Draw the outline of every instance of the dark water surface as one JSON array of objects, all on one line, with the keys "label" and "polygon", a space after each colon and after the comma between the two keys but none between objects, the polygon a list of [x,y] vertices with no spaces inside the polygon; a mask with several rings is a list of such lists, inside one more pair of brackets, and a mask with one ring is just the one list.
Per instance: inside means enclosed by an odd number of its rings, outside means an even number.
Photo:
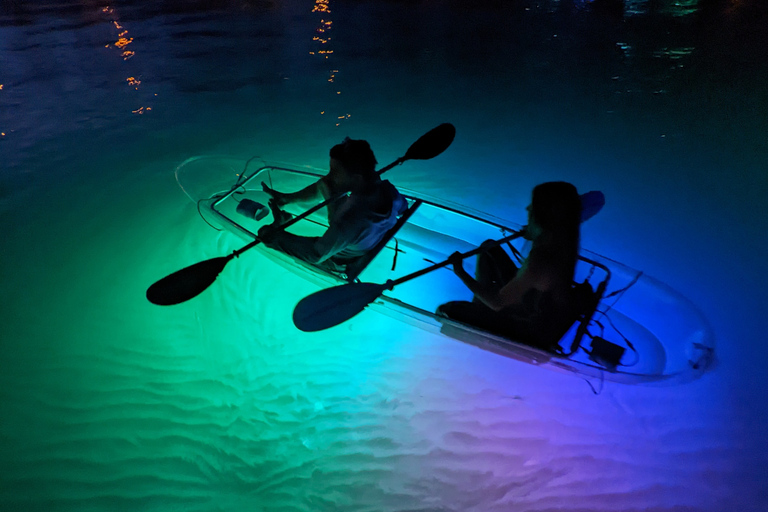
[{"label": "dark water surface", "polygon": [[[13,0],[0,4],[0,406],[0,507],[4,510],[386,510],[455,511],[532,510],[678,511],[765,510],[768,452],[765,391],[768,219],[763,206],[768,189],[768,12],[758,0],[470,2],[446,1],[352,1],[28,2]],[[253,251],[233,262],[212,288],[193,301],[169,309],[150,305],[143,296],[149,283],[183,266],[237,249],[242,241],[207,227],[174,181],[173,169],[189,156],[213,154],[264,158],[326,167],[328,148],[346,136],[369,139],[382,166],[398,157],[423,133],[446,120],[457,127],[456,141],[435,160],[407,163],[388,174],[392,182],[522,222],[532,185],[557,178],[606,193],[607,207],[583,228],[583,246],[656,276],[691,299],[705,313],[717,335],[719,366],[700,380],[671,388],[607,384],[597,397],[581,379],[511,361],[370,312],[322,334],[299,333],[289,320],[293,303],[317,289]]]}]

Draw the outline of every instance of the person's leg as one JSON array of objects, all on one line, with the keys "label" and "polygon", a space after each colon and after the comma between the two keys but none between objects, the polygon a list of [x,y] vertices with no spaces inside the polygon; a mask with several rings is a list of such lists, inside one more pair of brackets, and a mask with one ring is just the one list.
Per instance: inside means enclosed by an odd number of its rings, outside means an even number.
[{"label": "person's leg", "polygon": [[286,232],[281,232],[274,240],[269,243],[269,247],[289,255],[305,261],[317,261],[318,256],[315,244],[319,238],[317,237],[305,237]]},{"label": "person's leg", "polygon": [[496,312],[481,303],[462,301],[452,301],[438,307],[436,313],[441,316],[469,325],[510,340],[549,350],[553,349],[550,343],[541,340],[540,333],[531,320],[524,315],[517,315],[512,311]]},{"label": "person's leg", "polygon": [[500,315],[481,303],[470,302],[466,301],[453,301],[444,304],[438,307],[436,313],[440,316],[442,316],[495,333],[500,333],[504,331],[503,319]]},{"label": "person's leg", "polygon": [[281,225],[292,219],[293,215],[288,212],[286,212],[279,208],[274,200],[270,199],[268,205],[270,209],[273,216],[273,220],[272,224],[277,225]]},{"label": "person's leg", "polygon": [[[270,242],[269,247],[306,262],[313,262],[317,260],[318,256],[316,244],[320,237],[304,237],[285,232],[281,234],[274,241]],[[346,263],[343,261],[335,261],[332,257],[319,264],[311,263],[329,271],[337,273],[343,272],[346,268]]]}]

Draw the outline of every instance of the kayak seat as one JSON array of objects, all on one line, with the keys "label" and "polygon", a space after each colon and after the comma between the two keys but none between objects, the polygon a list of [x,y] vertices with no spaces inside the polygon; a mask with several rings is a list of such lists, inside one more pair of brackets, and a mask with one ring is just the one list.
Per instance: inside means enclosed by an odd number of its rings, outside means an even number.
[{"label": "kayak seat", "polygon": [[368,266],[371,262],[395,236],[400,229],[408,220],[418,207],[422,204],[422,200],[416,200],[401,214],[394,226],[387,231],[378,244],[365,254],[347,263],[343,273],[346,281],[351,283],[355,281],[358,277]]},{"label": "kayak seat", "polygon": [[[576,282],[572,285],[570,297],[567,303],[559,305],[552,301],[551,295],[545,293],[541,295],[537,307],[523,305],[522,312],[519,316],[512,315],[511,319],[514,326],[514,340],[559,355],[570,355],[573,351],[573,346],[578,347],[581,339],[600,301],[600,297],[597,292],[588,281]],[[575,339],[571,343],[570,352],[565,352],[561,347],[560,343],[565,335],[570,331],[574,324],[578,324]]]},{"label": "kayak seat", "polygon": [[[454,322],[479,330],[562,357],[568,357],[578,349],[601,300],[607,284],[608,277],[594,287],[588,280],[573,284],[571,297],[567,304],[557,306],[548,295],[540,295],[538,300],[533,292],[527,295],[522,306],[505,312],[502,319],[494,315],[487,315],[486,309],[473,303],[458,301],[442,305],[437,312],[437,318],[445,317]],[[444,324],[440,331],[455,338],[459,335],[447,333],[457,331],[452,325]],[[572,328],[577,323],[573,340],[569,343],[562,339]],[[602,268],[602,265],[586,260]],[[533,307],[534,302],[539,306]]]},{"label": "kayak seat", "polygon": [[517,318],[512,317],[517,341],[557,354],[564,354],[559,343],[577,322],[580,328],[588,323],[600,300],[588,280],[580,283],[573,283],[569,300],[564,304],[555,304],[549,294],[541,294],[538,308],[531,307],[523,308],[524,313]]},{"label": "kayak seat", "polygon": [[577,283],[574,287],[573,301],[574,305],[575,321],[579,323],[575,336],[567,352],[563,350],[563,355],[570,355],[576,352],[579,348],[583,337],[587,334],[589,325],[605,292],[607,285],[608,277],[598,284],[595,290],[588,281],[581,283]]}]

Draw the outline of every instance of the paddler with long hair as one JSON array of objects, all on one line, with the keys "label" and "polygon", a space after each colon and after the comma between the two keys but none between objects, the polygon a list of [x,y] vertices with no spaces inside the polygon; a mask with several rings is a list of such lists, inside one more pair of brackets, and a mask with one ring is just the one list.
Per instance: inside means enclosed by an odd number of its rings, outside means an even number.
[{"label": "paddler with long hair", "polygon": [[518,268],[503,248],[489,241],[483,243],[490,248],[478,255],[475,277],[470,276],[463,267],[459,253],[454,253],[450,258],[455,273],[474,294],[473,301],[453,301],[439,306],[437,313],[455,320],[476,326],[511,339],[549,350],[553,350],[560,338],[575,320],[573,290],[573,280],[579,248],[579,230],[582,206],[578,192],[572,184],[564,182],[548,182],[536,186],[533,191],[531,203],[528,207],[528,221],[524,235],[532,244],[530,252]]}]

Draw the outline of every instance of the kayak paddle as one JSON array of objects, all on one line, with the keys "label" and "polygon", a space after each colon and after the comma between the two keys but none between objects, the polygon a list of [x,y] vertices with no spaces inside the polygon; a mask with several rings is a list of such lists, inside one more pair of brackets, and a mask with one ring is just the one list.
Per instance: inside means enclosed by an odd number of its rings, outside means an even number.
[{"label": "kayak paddle", "polygon": [[590,191],[580,195],[581,205],[581,218],[580,222],[582,223],[594,216],[600,211],[605,204],[605,198],[603,193],[599,191]]},{"label": "kayak paddle", "polygon": [[[382,295],[386,290],[391,290],[396,286],[448,265],[451,262],[447,259],[443,261],[394,280],[389,280],[382,284],[360,282],[340,285],[317,291],[300,300],[293,312],[293,322],[298,329],[305,332],[315,332],[336,326],[354,317]],[[582,223],[595,215],[602,209],[605,202],[603,192],[592,191],[581,195],[582,207]],[[489,245],[476,248],[460,255],[463,260],[484,251],[491,247],[497,246],[522,236],[524,232],[516,232]]]},{"label": "kayak paddle", "polygon": [[[450,264],[448,259],[394,280],[389,280],[382,284],[360,282],[340,285],[318,291],[302,299],[296,306],[293,312],[293,322],[298,329],[305,332],[313,332],[323,330],[337,325],[357,315],[386,291],[391,290],[398,285],[416,278]],[[476,248],[460,255],[462,259],[475,255],[492,247],[522,236],[524,232],[517,232],[494,242],[494,244]]]},{"label": "kayak paddle", "polygon": [[[260,243],[257,237],[254,241],[226,256],[209,259],[189,266],[175,272],[159,280],[150,286],[146,293],[147,299],[155,305],[174,305],[190,300],[204,291],[213,283],[229,261]],[[449,123],[444,123],[434,128],[422,136],[410,146],[405,155],[377,172],[379,175],[408,160],[427,160],[439,155],[452,144],[455,134],[455,127]],[[303,213],[280,225],[278,229],[283,230],[332,202],[346,195],[342,194],[337,197],[325,201],[311,208]]]}]

